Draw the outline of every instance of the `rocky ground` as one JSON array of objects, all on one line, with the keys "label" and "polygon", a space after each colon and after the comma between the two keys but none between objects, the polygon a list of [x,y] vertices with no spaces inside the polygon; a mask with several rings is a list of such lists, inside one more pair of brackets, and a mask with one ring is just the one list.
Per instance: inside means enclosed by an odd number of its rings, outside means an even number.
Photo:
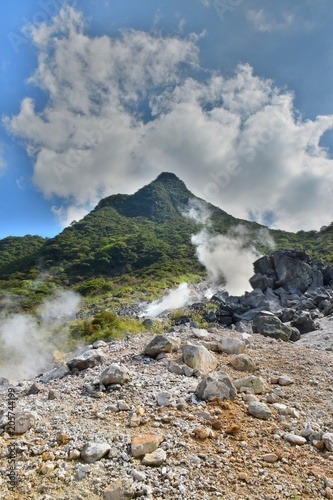
[{"label": "rocky ground", "polygon": [[[8,385],[5,379],[1,380],[0,457],[0,497],[16,499],[118,499],[139,497],[143,499],[206,499],[245,500],[310,499],[333,498],[333,353],[325,350],[333,335],[328,317],[322,329],[302,336],[301,341],[293,343],[254,334],[250,336],[218,327],[209,331],[180,327],[147,349],[154,335],[146,332],[123,341],[101,342],[70,360],[57,371],[32,380]],[[16,447],[14,460],[19,482],[11,492],[7,475],[10,468],[10,451]],[[9,393],[16,396],[14,435],[8,424]],[[220,371],[227,373],[232,382],[230,386],[217,383]],[[215,391],[224,397],[212,399]]]}]

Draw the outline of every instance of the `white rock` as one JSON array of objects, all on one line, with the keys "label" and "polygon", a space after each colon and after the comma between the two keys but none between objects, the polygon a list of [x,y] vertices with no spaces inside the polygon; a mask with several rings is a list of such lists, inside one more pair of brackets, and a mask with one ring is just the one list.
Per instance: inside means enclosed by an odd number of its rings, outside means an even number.
[{"label": "white rock", "polygon": [[127,368],[116,363],[113,363],[106,369],[101,373],[100,378],[100,383],[104,385],[117,384],[123,385],[130,380],[131,377]]},{"label": "white rock", "polygon": [[284,439],[289,442],[296,445],[302,445],[306,443],[307,441],[304,437],[291,433],[288,433],[284,434]]},{"label": "white rock", "polygon": [[325,446],[328,451],[333,451],[333,433],[329,433],[329,432],[323,434],[322,439],[324,442]]},{"label": "white rock", "polygon": [[84,461],[88,463],[92,463],[99,460],[105,456],[110,450],[111,448],[109,444],[107,443],[98,443],[90,442],[85,445],[81,451],[81,457]]},{"label": "white rock", "polygon": [[18,410],[14,412],[15,415],[14,420],[14,424],[15,434],[22,434],[26,432],[31,428],[35,426],[38,419],[38,415],[35,411],[23,410]]},{"label": "white rock", "polygon": [[294,383],[294,380],[290,377],[287,375],[282,375],[278,377],[278,384],[282,386],[286,386],[290,385]]},{"label": "white rock", "polygon": [[167,456],[165,450],[161,449],[158,449],[153,452],[144,456],[142,463],[143,465],[152,466],[159,466],[163,463],[165,462]]},{"label": "white rock", "polygon": [[172,402],[172,395],[170,392],[166,391],[162,391],[158,393],[156,397],[158,405],[161,406],[170,406]]},{"label": "white rock", "polygon": [[246,346],[245,342],[241,340],[236,338],[228,337],[228,338],[221,339],[223,340],[218,344],[220,351],[229,354],[240,354],[245,352],[246,350]]}]

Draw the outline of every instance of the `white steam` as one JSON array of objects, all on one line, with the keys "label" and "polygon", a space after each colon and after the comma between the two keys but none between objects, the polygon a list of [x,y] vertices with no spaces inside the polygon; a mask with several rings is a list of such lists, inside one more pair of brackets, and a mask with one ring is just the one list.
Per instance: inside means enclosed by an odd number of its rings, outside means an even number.
[{"label": "white steam", "polygon": [[54,352],[63,347],[68,337],[68,322],[74,317],[80,302],[80,296],[76,293],[69,291],[57,291],[52,298],[45,300],[38,309],[38,318],[28,314],[9,314],[3,313],[0,317],[0,343],[1,347],[0,356],[1,360],[0,371],[0,377],[4,377],[14,380],[19,380],[33,377],[49,368],[54,360]]},{"label": "white steam", "polygon": [[171,291],[166,294],[164,298],[152,302],[145,310],[141,315],[142,316],[156,317],[160,314],[165,311],[185,307],[191,300],[191,290],[186,282],[180,284],[176,289]]},{"label": "white steam", "polygon": [[199,233],[192,236],[191,241],[197,247],[196,251],[198,259],[205,267],[207,271],[209,281],[215,283],[223,281],[228,292],[233,295],[242,295],[245,291],[249,291],[252,289],[249,283],[249,279],[253,274],[253,262],[258,258],[258,254],[255,253],[254,249],[244,247],[244,239],[240,236],[236,236],[232,237],[223,235],[212,235],[205,229]]},{"label": "white steam", "polygon": [[188,208],[183,215],[192,219],[199,223],[204,224],[205,228],[197,234],[192,236],[191,241],[196,247],[196,253],[199,261],[207,269],[208,279],[211,284],[212,289],[223,283],[230,294],[235,295],[242,295],[245,291],[249,291],[252,289],[249,283],[249,279],[253,274],[253,263],[259,256],[255,248],[255,244],[266,245],[272,248],[274,247],[274,242],[267,228],[262,228],[257,231],[254,237],[250,235],[247,228],[242,225],[238,225],[225,235],[211,233],[208,229],[211,225],[211,214],[208,205],[205,201],[193,199],[189,201]]}]

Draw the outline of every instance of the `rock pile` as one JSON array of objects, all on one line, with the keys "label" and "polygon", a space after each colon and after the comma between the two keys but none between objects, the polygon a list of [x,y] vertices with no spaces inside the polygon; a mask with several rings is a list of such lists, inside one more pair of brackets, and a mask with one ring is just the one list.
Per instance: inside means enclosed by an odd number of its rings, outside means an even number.
[{"label": "rock pile", "polygon": [[[202,330],[181,326],[168,334],[155,336],[144,333],[126,340],[93,344],[73,355],[66,364],[36,378],[16,383],[2,379],[0,385],[0,486],[3,497],[44,500],[69,498],[73,500],[92,499],[116,500],[125,498],[194,500],[213,499],[240,500],[309,498],[314,499],[333,498],[333,374],[332,353],[260,335],[247,335],[220,328]],[[13,492],[9,490],[8,473],[10,452],[14,448],[18,482]],[[17,425],[13,430],[8,421],[8,389],[14,392],[16,401],[15,416]]]},{"label": "rock pile", "polygon": [[253,321],[253,331],[284,340],[296,341],[304,334],[316,330],[316,319],[333,314],[333,267],[320,260],[313,260],[305,251],[296,249],[284,249],[275,252],[270,256],[259,258],[254,264],[255,275],[250,279],[250,283],[254,290],[246,293],[241,297],[231,296],[225,291],[216,293],[210,300],[218,305],[215,309],[210,309],[205,315],[207,322],[216,322],[224,326],[234,326],[240,331],[250,329]]}]

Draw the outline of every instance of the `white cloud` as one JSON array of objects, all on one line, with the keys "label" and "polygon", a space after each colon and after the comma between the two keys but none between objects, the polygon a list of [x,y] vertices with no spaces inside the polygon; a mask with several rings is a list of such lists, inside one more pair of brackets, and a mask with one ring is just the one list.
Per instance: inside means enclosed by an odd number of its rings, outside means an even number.
[{"label": "white cloud", "polygon": [[226,78],[217,73],[199,72],[197,37],[168,37],[136,31],[124,31],[117,39],[104,36],[91,38],[85,34],[83,18],[74,10],[67,6],[51,24],[32,28],[33,39],[39,51],[38,67],[31,80],[49,94],[49,101],[42,111],[36,111],[32,98],[23,99],[20,114],[3,120],[8,130],[23,140],[34,162],[34,181],[46,197],[62,197],[65,205],[55,210],[63,225],[81,217],[104,196],[120,192],[131,193],[153,179],[160,171],[173,171],[184,180],[194,193],[238,217],[248,218],[250,212],[256,215],[258,221],[264,221],[268,212],[274,214],[276,227],[295,230],[318,228],[332,221],[331,205],[333,180],[332,160],[320,143],[323,134],[333,126],[333,116],[320,116],[313,120],[304,120],[294,108],[292,93],[276,88],[272,81],[255,76],[250,65],[240,65],[233,76]]},{"label": "white cloud", "polygon": [[294,24],[295,18],[294,14],[290,12],[283,12],[281,22],[274,18],[262,9],[257,11],[253,10],[249,10],[247,13],[247,18],[254,26],[257,31],[262,32],[269,32],[282,31],[290,28]]}]

